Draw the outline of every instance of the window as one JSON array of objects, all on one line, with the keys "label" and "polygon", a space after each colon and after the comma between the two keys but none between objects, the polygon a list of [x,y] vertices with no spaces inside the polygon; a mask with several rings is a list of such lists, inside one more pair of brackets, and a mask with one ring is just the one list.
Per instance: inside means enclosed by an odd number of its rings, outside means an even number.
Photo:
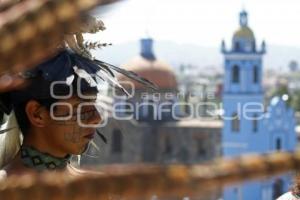
[{"label": "window", "polygon": [[155,120],[156,118],[156,113],[155,108],[156,110],[156,105],[154,101],[151,99],[148,101],[148,119],[151,120]]},{"label": "window", "polygon": [[257,114],[254,114],[252,121],[252,130],[255,134],[258,130],[258,119],[256,118],[258,118]]},{"label": "window", "polygon": [[205,142],[205,139],[199,139],[197,142],[197,156],[203,158],[201,157],[205,157],[207,152],[205,151],[207,150],[205,144],[206,140]]},{"label": "window", "polygon": [[253,71],[253,81],[254,83],[258,83],[259,76],[258,78],[259,75],[258,68],[257,66],[256,66],[254,66]]},{"label": "window", "polygon": [[177,156],[180,162],[185,163],[187,163],[189,159],[189,153],[187,148],[185,147],[181,147],[179,152]]},{"label": "window", "polygon": [[239,81],[240,78],[239,75],[240,71],[238,66],[236,65],[234,65],[232,69],[232,82],[235,83],[239,83],[240,79]]},{"label": "window", "polygon": [[235,51],[239,51],[240,50],[240,46],[239,42],[235,42]]},{"label": "window", "polygon": [[142,99],[142,103],[138,106],[136,106],[136,108],[138,112],[138,120],[144,120],[148,118],[148,110],[149,104],[148,99]]},{"label": "window", "polygon": [[277,138],[276,141],[276,150],[279,151],[282,149],[282,143],[280,138]]},{"label": "window", "polygon": [[254,40],[252,43],[252,51],[255,52],[256,50],[256,44]]},{"label": "window", "polygon": [[239,132],[240,130],[240,120],[238,115],[236,114],[238,113],[234,113],[232,116],[231,126],[232,132]]},{"label": "window", "polygon": [[112,147],[111,149],[112,153],[121,153],[122,151],[122,141],[123,139],[122,134],[120,130],[117,129],[113,131],[112,136]]},{"label": "window", "polygon": [[164,153],[168,155],[172,154],[172,146],[171,141],[169,137],[166,137],[165,140]]}]

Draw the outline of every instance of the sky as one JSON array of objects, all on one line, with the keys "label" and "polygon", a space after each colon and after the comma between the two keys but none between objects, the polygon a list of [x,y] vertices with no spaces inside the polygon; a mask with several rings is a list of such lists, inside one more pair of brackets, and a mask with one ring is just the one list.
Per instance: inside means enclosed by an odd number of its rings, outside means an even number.
[{"label": "sky", "polygon": [[210,47],[219,47],[222,39],[229,43],[235,30],[239,27],[238,15],[243,8],[248,12],[248,19],[249,25],[254,32],[258,43],[262,40],[266,40],[267,44],[300,47],[300,0],[125,0],[105,13],[100,10],[95,12],[98,17],[103,20],[107,28],[104,32],[92,36],[88,34],[86,37],[92,40],[99,40],[100,37],[102,42],[111,42],[115,44],[139,40],[141,37],[150,36],[157,40],[166,40],[176,42],[180,44],[193,44]]}]

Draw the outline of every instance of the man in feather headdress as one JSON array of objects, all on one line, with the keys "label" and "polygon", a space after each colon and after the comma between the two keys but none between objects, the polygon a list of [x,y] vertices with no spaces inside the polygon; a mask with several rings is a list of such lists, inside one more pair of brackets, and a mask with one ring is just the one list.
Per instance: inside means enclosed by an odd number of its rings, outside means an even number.
[{"label": "man in feather headdress", "polygon": [[[114,71],[122,74],[152,88],[156,88],[154,84],[145,79],[139,77],[135,74],[98,60],[93,59],[89,52],[89,48],[101,47],[104,44],[94,43],[84,43],[82,33],[104,30],[104,23],[90,16],[85,16],[86,25],[76,32],[73,32],[65,36],[65,43],[58,48],[56,54],[35,67],[12,76],[5,75],[0,78],[0,91],[2,91],[0,98],[0,109],[5,114],[3,120],[7,122],[1,127],[0,136],[0,168],[3,168],[8,175],[12,174],[16,174],[27,171],[62,170],[68,170],[72,175],[79,172],[69,164],[71,155],[78,155],[85,151],[88,145],[96,133],[104,140],[103,135],[97,132],[97,126],[102,123],[104,119],[103,112],[105,112],[101,107],[101,94],[99,85],[104,84],[108,84],[126,93],[126,91],[121,85],[115,77]],[[17,87],[25,82],[27,83],[20,88]]]}]

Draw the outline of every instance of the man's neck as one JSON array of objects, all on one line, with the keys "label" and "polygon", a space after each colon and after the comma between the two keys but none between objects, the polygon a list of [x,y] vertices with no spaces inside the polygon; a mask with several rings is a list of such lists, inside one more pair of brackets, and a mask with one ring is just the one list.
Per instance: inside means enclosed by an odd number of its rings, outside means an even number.
[{"label": "man's neck", "polygon": [[59,148],[56,148],[51,145],[48,139],[47,141],[46,138],[40,131],[36,131],[32,130],[28,132],[24,138],[23,145],[28,146],[30,146],[43,153],[46,153],[55,157],[62,158],[66,157],[68,154],[59,150]]}]

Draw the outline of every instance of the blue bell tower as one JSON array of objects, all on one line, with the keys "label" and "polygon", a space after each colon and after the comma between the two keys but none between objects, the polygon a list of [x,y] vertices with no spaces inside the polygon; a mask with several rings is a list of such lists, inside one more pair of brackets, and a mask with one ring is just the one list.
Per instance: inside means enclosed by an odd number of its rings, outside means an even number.
[{"label": "blue bell tower", "polygon": [[[224,124],[222,137],[223,141],[223,156],[236,156],[248,152],[265,152],[263,136],[258,133],[262,128],[258,122],[260,117],[263,115],[263,100],[262,77],[262,71],[263,63],[262,58],[265,53],[265,45],[263,41],[259,51],[257,50],[255,37],[253,32],[248,25],[248,15],[246,11],[242,11],[240,14],[240,28],[233,35],[231,48],[227,50],[224,41],[222,43],[222,53],[224,54],[225,64],[224,89],[223,94]],[[256,140],[252,145],[252,141]]]},{"label": "blue bell tower", "polygon": [[[248,25],[248,15],[246,11],[241,11],[239,18],[239,28],[233,35],[231,48],[227,49],[224,41],[222,41],[221,50],[224,56],[224,65],[225,69],[223,99],[223,120],[224,122],[222,134],[222,152],[224,157],[231,157],[238,156],[243,154],[256,153],[260,154],[275,151],[291,151],[295,150],[296,142],[295,126],[294,111],[286,106],[285,98],[278,97],[274,97],[266,110],[264,108],[263,101],[264,93],[262,85],[263,69],[263,56],[266,52],[265,47],[265,42],[263,41],[258,49],[256,45],[255,35]],[[223,193],[223,200],[243,200],[266,199],[268,200],[275,199],[288,190],[291,179],[291,175],[283,175],[260,181],[253,181],[240,185],[232,186],[224,188]]]}]

